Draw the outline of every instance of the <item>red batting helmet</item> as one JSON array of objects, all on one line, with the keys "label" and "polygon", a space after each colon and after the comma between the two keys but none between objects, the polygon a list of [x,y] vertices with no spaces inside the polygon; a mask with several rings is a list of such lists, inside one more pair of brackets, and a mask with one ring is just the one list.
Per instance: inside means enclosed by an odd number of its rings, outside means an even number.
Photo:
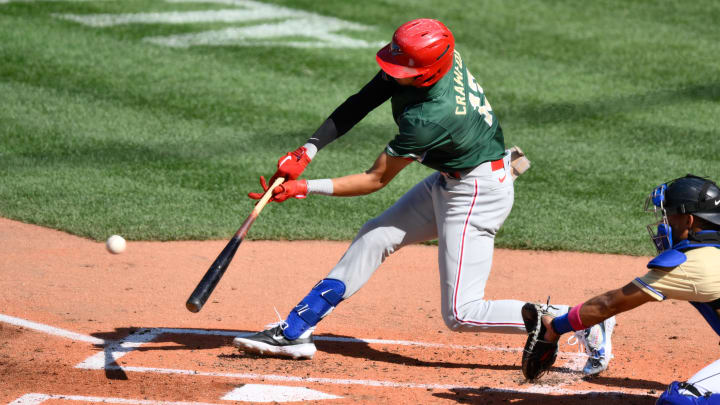
[{"label": "red batting helmet", "polygon": [[419,87],[424,87],[432,85],[445,75],[451,68],[453,63],[454,37],[448,28],[441,22],[431,19],[416,19],[405,23],[398,28],[393,35],[392,42],[377,52],[376,59],[382,70],[389,75],[395,78],[404,78],[417,76],[412,85]]}]

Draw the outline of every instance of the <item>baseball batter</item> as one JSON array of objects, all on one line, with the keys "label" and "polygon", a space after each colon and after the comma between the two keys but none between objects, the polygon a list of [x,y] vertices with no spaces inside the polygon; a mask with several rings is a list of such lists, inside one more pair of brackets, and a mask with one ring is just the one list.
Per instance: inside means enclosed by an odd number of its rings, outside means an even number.
[{"label": "baseball batter", "polygon": [[[316,350],[311,335],[317,323],[342,301],[350,297],[364,285],[387,256],[406,245],[438,238],[438,262],[441,286],[441,308],[445,324],[453,331],[482,331],[508,333],[525,333],[520,311],[524,302],[516,300],[487,301],[482,298],[491,267],[495,235],[511,211],[514,197],[510,152],[506,150],[501,127],[482,88],[467,68],[466,62],[455,48],[453,35],[440,21],[420,19],[405,23],[396,30],[391,43],[381,49],[375,57],[381,69],[369,83],[339,106],[303,146],[279,159],[277,171],[271,181],[282,176],[287,180],[273,191],[273,201],[282,202],[289,198],[305,198],[307,194],[354,196],[375,192],[385,186],[406,166],[415,160],[437,171],[411,189],[386,211],[363,226],[339,262],[290,313],[286,320],[277,326],[249,337],[237,337],[233,344],[245,351],[284,355],[296,358],[312,358]],[[368,171],[334,179],[297,180],[318,150],[347,132],[365,116],[389,98],[392,105],[392,114],[399,130]],[[603,371],[610,357],[609,351],[600,357],[595,353],[598,363],[586,370],[589,374]],[[593,329],[602,341],[610,341],[603,324]],[[567,312],[568,306],[556,306],[558,315]],[[262,193],[250,193],[251,198],[259,199]],[[265,180],[261,176],[261,186],[267,191]]]},{"label": "baseball batter", "polygon": [[[524,354],[522,370],[526,370],[526,356],[529,360],[531,376],[535,377],[544,371],[532,367],[549,368],[552,363],[546,364],[540,359],[547,358],[548,342],[557,342],[561,334],[577,330],[581,330],[622,312],[628,311],[648,302],[670,299],[688,301],[699,311],[714,331],[720,335],[720,237],[720,188],[710,180],[692,175],[688,175],[657,187],[648,198],[645,205],[646,209],[651,208],[659,217],[659,222],[648,227],[659,254],[648,263],[649,272],[619,289],[607,292],[572,308],[568,314],[556,317],[546,313],[536,304],[526,304],[524,311],[535,309],[529,318],[538,320],[542,325],[541,343],[530,353]],[[658,405],[681,405],[720,404],[720,359],[700,371],[685,382],[673,382],[657,401]]]}]

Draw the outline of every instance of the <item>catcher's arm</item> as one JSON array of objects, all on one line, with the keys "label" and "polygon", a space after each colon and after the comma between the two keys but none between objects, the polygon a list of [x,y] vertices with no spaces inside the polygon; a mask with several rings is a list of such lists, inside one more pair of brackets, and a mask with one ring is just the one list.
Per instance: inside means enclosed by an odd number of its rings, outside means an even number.
[{"label": "catcher's arm", "polygon": [[[602,322],[607,319],[620,313],[625,312],[651,301],[656,301],[653,297],[643,291],[633,283],[631,282],[621,288],[609,291],[605,293],[592,298],[584,303],[580,309],[579,314],[582,324],[589,327]],[[550,327],[546,336],[549,338],[556,336],[558,340],[560,336],[555,333],[554,329]]]},{"label": "catcher's arm", "polygon": [[[522,310],[522,315],[528,332],[528,336],[522,358],[522,370],[525,377],[529,380],[537,379],[545,373],[554,363],[557,353],[557,343],[561,335],[554,329],[553,322],[554,316],[537,304],[527,303]],[[655,299],[631,282],[623,287],[597,296],[582,304],[579,308],[578,314],[583,327],[590,327],[618,314],[635,308]]]}]

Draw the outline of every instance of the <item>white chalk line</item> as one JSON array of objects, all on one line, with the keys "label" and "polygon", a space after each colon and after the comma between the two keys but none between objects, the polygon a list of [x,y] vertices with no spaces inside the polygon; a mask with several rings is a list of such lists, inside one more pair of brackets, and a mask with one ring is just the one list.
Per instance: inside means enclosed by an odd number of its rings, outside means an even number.
[{"label": "white chalk line", "polygon": [[[393,381],[326,378],[320,377],[302,377],[282,375],[246,373],[233,373],[211,372],[193,370],[131,366],[120,366],[101,352],[94,356],[77,365],[77,368],[91,369],[120,370],[127,372],[167,374],[214,377],[263,381],[316,383],[338,385],[358,385],[375,387],[448,390],[477,390],[477,387],[430,383],[397,382]],[[315,340],[335,341],[351,343],[398,345],[475,350],[489,350],[518,352],[523,349],[484,346],[456,345],[400,340],[366,339],[340,337],[316,336]],[[579,390],[560,388],[581,378],[572,376],[551,386],[534,385],[524,389],[497,389],[497,392],[506,392],[567,395],[618,395],[635,393],[627,390],[605,391]],[[207,330],[186,328],[156,328],[135,332],[142,334],[141,340],[151,341],[155,337],[165,333],[172,334],[188,334],[226,336],[246,336],[254,333],[250,332]],[[579,369],[582,359],[587,355],[576,353],[564,353],[572,357],[568,363]],[[112,352],[113,357],[117,355],[122,356],[130,351],[118,353]],[[125,340],[136,340],[130,335]],[[495,388],[487,388],[483,391],[491,391]]]},{"label": "white chalk line", "polygon": [[[386,345],[407,346],[418,346],[430,348],[445,348],[461,350],[478,350],[508,352],[521,352],[522,348],[514,348],[478,345],[463,345],[401,340],[373,339],[341,337],[325,336],[314,336],[315,341],[321,341]],[[3,314],[0,314],[0,321],[10,324],[77,341],[81,341],[98,345],[104,345],[116,342],[109,341],[51,326]],[[166,333],[173,334],[192,334],[226,336],[234,337],[251,335],[256,332],[240,331],[227,331],[186,328],[146,328],[137,331],[122,340],[127,342],[129,337],[140,334],[148,334],[158,335]],[[581,353],[565,352],[564,355],[573,356],[585,356]]]},{"label": "white chalk line", "polygon": [[63,337],[68,339],[90,343],[98,345],[105,345],[106,341],[98,338],[73,332],[63,329],[39,323],[34,322],[20,318],[14,317],[8,315],[0,314],[0,321],[17,326],[41,332],[52,335]]},{"label": "white chalk line", "polygon": [[218,405],[209,403],[197,402],[182,402],[160,401],[121,398],[72,395],[54,395],[37,393],[26,394],[12,402],[8,405],[36,405],[49,400],[60,400],[77,401],[93,403],[112,403],[121,404],[144,405]]},{"label": "white chalk line", "polygon": [[[9,403],[9,405],[37,405],[49,400],[56,400],[79,401],[87,403],[108,403],[134,405],[218,405],[218,404],[199,402],[188,402],[182,401],[178,402],[170,401],[161,401],[134,399],[119,398],[115,397],[104,397],[77,395],[66,395],[35,393],[30,393],[22,396],[14,401]],[[497,393],[526,393],[543,394],[544,392],[530,389],[524,390],[509,389],[489,388],[473,388],[468,389],[474,391]],[[616,396],[619,394],[612,392],[590,391],[575,391],[567,393],[577,395],[604,396]],[[556,390],[551,393],[564,394]],[[463,390],[457,387],[454,389]]]},{"label": "white chalk line", "polygon": [[[0,314],[0,321],[45,333],[70,339],[106,346],[106,351],[95,354],[76,366],[81,369],[113,369],[131,372],[188,375],[219,377],[242,379],[276,381],[322,383],[338,385],[359,385],[396,388],[475,390],[478,388],[441,384],[407,383],[389,381],[322,378],[239,373],[221,373],[190,370],[126,366],[120,367],[113,361],[127,354],[133,350],[165,333],[228,336],[250,335],[250,332],[209,330],[185,328],[148,328],[140,329],[120,341],[108,341],[7,315]],[[332,341],[350,343],[397,345],[474,350],[517,352],[522,349],[474,345],[456,345],[400,340],[368,339],[322,336],[317,336],[316,340]],[[551,387],[535,386],[525,389],[510,389],[511,392],[526,393],[583,395],[585,394],[612,395],[633,393],[633,391],[622,390],[610,391],[595,391],[564,389],[556,385]],[[577,353],[564,353],[571,356],[585,356]],[[568,380],[563,385],[572,382]]]},{"label": "white chalk line", "polygon": [[248,380],[255,380],[279,382],[312,383],[338,385],[356,385],[386,388],[401,388],[435,390],[448,390],[498,392],[546,394],[557,395],[617,395],[645,393],[640,390],[615,390],[611,391],[579,390],[560,388],[564,383],[550,386],[536,385],[526,388],[509,388],[505,389],[486,387],[480,388],[476,386],[463,386],[448,384],[403,382],[376,380],[348,379],[341,379],[317,377],[304,377],[284,375],[240,373],[209,372],[193,370],[128,366],[107,366],[107,370],[121,370],[126,372],[151,373],[174,375],[184,375],[208,377],[215,377]]},{"label": "white chalk line", "polygon": [[[112,360],[123,356],[135,348],[151,341],[156,337],[164,333],[175,334],[190,334],[227,336],[231,337],[242,336],[248,336],[254,333],[245,331],[226,331],[185,328],[142,328],[124,338],[117,341],[109,340],[108,341],[90,336],[4,314],[0,314],[0,321],[44,333],[69,339],[104,346],[106,353],[99,353],[86,360],[90,364],[97,364],[102,360],[104,365],[107,351],[112,353]],[[463,345],[401,340],[371,339],[325,336],[314,336],[316,341],[403,346],[416,346],[430,348],[446,348],[458,350],[475,350],[509,352],[520,352],[522,348],[513,348],[477,345]],[[583,353],[565,352],[560,354],[571,357],[575,356],[586,357]]]},{"label": "white chalk line", "polygon": [[346,48],[376,48],[385,45],[387,41],[368,41],[347,36],[344,31],[373,31],[375,27],[336,18],[302,10],[249,0],[165,0],[171,3],[203,3],[229,5],[233,7],[219,10],[178,11],[110,14],[72,14],[54,13],[52,16],[96,28],[133,24],[161,24],[240,23],[244,26],[165,36],[145,36],[142,41],[159,45],[180,48],[187,48],[193,46],[227,46],[321,48],[341,49]]},{"label": "white chalk line", "polygon": [[[433,348],[461,350],[475,350],[518,353],[522,352],[523,348],[479,345],[464,345],[402,340],[384,339],[356,338],[317,335],[313,336],[315,341],[322,341],[346,343],[374,344],[381,345],[404,346],[416,346],[429,348]],[[257,332],[239,331],[229,331],[188,328],[154,328],[150,330],[162,334],[189,334],[210,335],[236,337],[246,337],[254,334]],[[559,352],[558,354],[570,358],[577,357],[583,360],[587,358],[586,354],[582,352]]]}]

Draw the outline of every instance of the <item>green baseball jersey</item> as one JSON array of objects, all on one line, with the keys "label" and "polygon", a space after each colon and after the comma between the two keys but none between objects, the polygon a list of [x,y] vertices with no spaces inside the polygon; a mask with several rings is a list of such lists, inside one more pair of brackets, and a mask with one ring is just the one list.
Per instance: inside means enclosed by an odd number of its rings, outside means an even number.
[{"label": "green baseball jersey", "polygon": [[482,89],[464,64],[459,52],[455,51],[452,69],[430,88],[418,88],[411,86],[400,86],[392,96],[392,112],[400,133],[386,146],[386,153],[392,156],[410,157],[433,169],[450,172],[474,167],[484,162],[500,159],[504,155],[505,147],[501,128]]}]

